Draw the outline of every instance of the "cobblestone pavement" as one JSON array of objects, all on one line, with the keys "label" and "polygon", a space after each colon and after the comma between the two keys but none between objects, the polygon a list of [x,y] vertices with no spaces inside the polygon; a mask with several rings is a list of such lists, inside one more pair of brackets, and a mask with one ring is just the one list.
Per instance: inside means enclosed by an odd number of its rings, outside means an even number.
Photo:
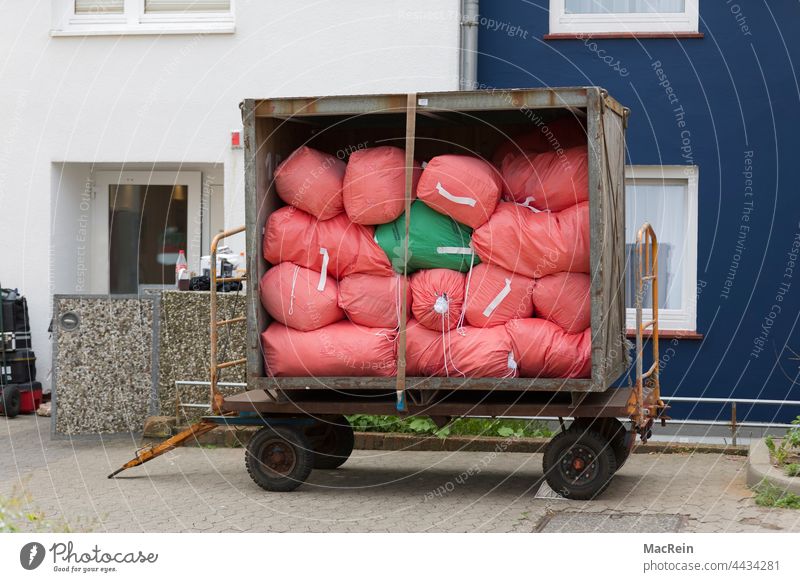
[{"label": "cobblestone pavement", "polygon": [[[23,489],[32,496],[33,509],[43,511],[48,519],[80,531],[383,532],[533,532],[554,526],[571,531],[601,528],[624,531],[659,531],[660,524],[672,524],[680,531],[719,532],[760,531],[800,531],[800,511],[756,507],[745,484],[745,458],[705,454],[634,454],[599,501],[585,502],[535,498],[541,476],[541,455],[519,454],[359,451],[339,470],[313,472],[310,483],[289,494],[265,493],[253,483],[244,469],[243,449],[182,448],[111,480],[105,476],[131,458],[136,445],[131,439],[49,440],[49,419],[22,416],[12,420],[0,419],[0,496]],[[597,520],[598,514],[609,516],[609,520]]]}]

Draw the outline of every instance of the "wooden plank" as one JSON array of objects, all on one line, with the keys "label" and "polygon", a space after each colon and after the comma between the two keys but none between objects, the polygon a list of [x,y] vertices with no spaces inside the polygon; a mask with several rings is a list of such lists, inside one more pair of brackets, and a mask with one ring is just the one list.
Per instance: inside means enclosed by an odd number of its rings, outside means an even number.
[{"label": "wooden plank", "polygon": [[397,365],[396,388],[397,399],[396,406],[398,411],[406,411],[405,391],[406,387],[406,347],[408,276],[409,244],[411,206],[413,193],[414,151],[416,128],[416,114],[417,100],[416,93],[407,94],[406,111],[405,162],[406,166],[405,177],[405,212],[403,250],[403,275],[397,351]]},{"label": "wooden plank", "polygon": [[[532,378],[476,378],[470,379],[450,377],[406,377],[405,388],[425,391],[446,390],[495,392],[499,391],[518,392],[585,392],[592,391],[592,379]],[[396,390],[396,380],[392,377],[287,377],[273,378],[265,377],[250,380],[248,383],[251,387],[265,390],[269,389],[286,391],[325,390],[346,392],[379,391],[389,394]]]},{"label": "wooden plank", "polygon": [[[407,405],[408,413],[428,416],[437,415],[461,417],[478,416],[512,416],[539,417],[543,416],[586,417],[628,417],[627,403],[631,392],[628,388],[588,395],[577,407],[568,400],[557,400],[547,397],[536,400],[511,400],[503,402],[479,401],[461,401],[454,395],[448,395],[435,402],[419,405],[409,401]],[[263,391],[253,390],[225,400],[225,410],[241,412],[246,411],[280,415],[353,414],[381,414],[392,415],[396,413],[391,395],[381,400],[376,398],[344,399],[333,401],[319,400],[312,398],[277,403],[269,399]]]}]

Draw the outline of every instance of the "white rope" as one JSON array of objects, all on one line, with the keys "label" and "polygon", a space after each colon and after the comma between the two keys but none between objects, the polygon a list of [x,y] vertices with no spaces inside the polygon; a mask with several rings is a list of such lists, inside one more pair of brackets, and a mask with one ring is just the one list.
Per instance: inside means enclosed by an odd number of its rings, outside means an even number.
[{"label": "white rope", "polygon": [[510,371],[505,375],[501,378],[508,378],[516,376],[518,365],[514,357],[513,351],[509,351],[508,356],[507,365]]},{"label": "white rope", "polygon": [[296,282],[300,267],[296,265],[295,268],[292,279],[290,298],[290,303],[288,313],[290,316],[293,315],[293,305],[295,297],[295,290]]},{"label": "white rope", "polygon": [[474,265],[474,259],[475,251],[471,244],[470,266],[466,280],[464,300],[462,306],[462,308],[456,327],[458,333],[463,336],[465,336],[464,325],[469,295],[469,291]]},{"label": "white rope", "polygon": [[441,316],[441,324],[442,342],[443,358],[444,372],[446,377],[449,377],[448,367],[447,360],[447,343],[445,333],[445,315],[444,312]]}]

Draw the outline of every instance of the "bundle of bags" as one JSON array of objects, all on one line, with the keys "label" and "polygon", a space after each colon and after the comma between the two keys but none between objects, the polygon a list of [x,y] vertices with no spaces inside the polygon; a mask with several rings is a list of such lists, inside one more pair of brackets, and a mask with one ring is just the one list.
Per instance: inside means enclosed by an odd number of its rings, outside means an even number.
[{"label": "bundle of bags", "polygon": [[[539,132],[502,144],[493,158],[494,165],[474,156],[440,154],[421,166],[415,162],[408,248],[405,252],[405,151],[388,146],[358,150],[346,162],[308,147],[300,147],[275,170],[276,192],[287,205],[268,216],[263,242],[263,257],[272,265],[260,282],[260,299],[273,321],[261,336],[267,371],[274,376],[391,376],[397,374],[397,341],[401,320],[407,321],[406,348],[408,376],[589,378],[591,374],[588,169],[585,130],[572,119],[551,124],[549,136]],[[407,287],[406,313],[402,313],[402,292]]]}]

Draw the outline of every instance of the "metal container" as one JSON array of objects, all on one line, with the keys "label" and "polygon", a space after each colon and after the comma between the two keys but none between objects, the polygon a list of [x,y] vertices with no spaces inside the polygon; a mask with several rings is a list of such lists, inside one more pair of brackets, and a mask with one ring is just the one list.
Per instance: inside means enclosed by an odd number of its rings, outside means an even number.
[{"label": "metal container", "polygon": [[[351,150],[380,144],[403,146],[413,139],[417,159],[423,160],[444,153],[476,153],[487,158],[507,136],[539,129],[546,132],[548,122],[566,114],[585,116],[587,124],[590,178],[592,375],[590,379],[530,378],[404,378],[410,413],[423,410],[429,415],[540,414],[560,402],[573,407],[578,400],[585,405],[609,406],[610,394],[587,399],[587,393],[604,393],[623,372],[629,363],[629,346],[625,339],[624,138],[628,110],[598,87],[575,87],[432,93],[245,100],[242,105],[245,157],[246,224],[248,273],[247,393],[227,400],[225,405],[274,413],[350,414],[360,412],[390,414],[395,411],[396,378],[377,377],[275,378],[266,376],[259,336],[271,321],[259,299],[259,280],[270,266],[262,257],[262,236],[268,215],[283,205],[273,187],[274,168],[295,149],[304,144],[343,158]],[[630,393],[624,392],[613,397],[623,407]]]}]

